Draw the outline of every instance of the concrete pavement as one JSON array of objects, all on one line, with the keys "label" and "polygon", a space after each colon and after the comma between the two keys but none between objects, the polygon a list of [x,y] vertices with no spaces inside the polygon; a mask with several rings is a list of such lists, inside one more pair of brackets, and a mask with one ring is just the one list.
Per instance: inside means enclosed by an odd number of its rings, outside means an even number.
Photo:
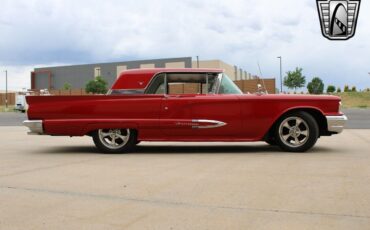
[{"label": "concrete pavement", "polygon": [[78,138],[37,136],[27,136],[25,127],[0,127],[0,229],[269,229],[370,229],[370,130],[346,130],[340,135],[321,138],[313,150],[306,153],[286,153],[262,143],[141,143],[136,153],[117,155],[106,155],[97,153],[89,137]]},{"label": "concrete pavement", "polygon": [[14,112],[0,112],[0,126],[22,126],[22,122],[27,119],[27,117],[26,113]]}]

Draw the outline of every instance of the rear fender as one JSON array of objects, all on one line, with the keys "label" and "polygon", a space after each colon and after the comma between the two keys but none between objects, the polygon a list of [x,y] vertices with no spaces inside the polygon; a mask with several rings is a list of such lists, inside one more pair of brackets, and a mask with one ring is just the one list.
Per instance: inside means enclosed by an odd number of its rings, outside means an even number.
[{"label": "rear fender", "polygon": [[133,121],[117,120],[111,121],[113,120],[93,119],[68,119],[64,120],[60,119],[55,119],[51,120],[44,120],[43,124],[45,133],[50,135],[73,136],[83,136],[88,134],[95,130],[102,129],[123,129],[128,128],[133,129],[137,129],[138,127],[137,123]]},{"label": "rear fender", "polygon": [[132,122],[127,122],[124,121],[120,122],[102,122],[90,123],[86,125],[83,135],[85,135],[89,134],[94,131],[100,129],[133,129],[137,130],[138,129],[138,125],[136,123]]}]

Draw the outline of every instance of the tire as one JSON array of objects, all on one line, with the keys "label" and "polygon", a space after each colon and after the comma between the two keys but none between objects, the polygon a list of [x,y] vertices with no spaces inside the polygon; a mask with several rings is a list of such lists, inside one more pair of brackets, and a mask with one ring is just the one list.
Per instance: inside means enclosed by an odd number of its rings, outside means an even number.
[{"label": "tire", "polygon": [[304,152],[308,150],[314,146],[319,136],[319,129],[318,125],[316,121],[309,113],[301,111],[297,111],[288,114],[280,118],[276,124],[274,134],[275,140],[278,145],[284,150],[290,152]]},{"label": "tire", "polygon": [[131,152],[135,148],[137,141],[137,134],[136,130],[130,129],[100,129],[92,132],[92,137],[96,147],[103,153],[124,153]]}]

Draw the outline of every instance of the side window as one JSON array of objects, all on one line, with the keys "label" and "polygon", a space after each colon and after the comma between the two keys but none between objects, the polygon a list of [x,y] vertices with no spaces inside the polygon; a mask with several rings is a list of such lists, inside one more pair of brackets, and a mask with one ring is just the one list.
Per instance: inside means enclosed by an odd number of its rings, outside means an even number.
[{"label": "side window", "polygon": [[219,90],[218,94],[243,94],[239,88],[235,84],[228,76],[224,74],[222,78],[221,84]]},{"label": "side window", "polygon": [[216,92],[217,86],[217,79],[218,73],[171,73],[167,75],[168,89],[168,94],[212,94]]},{"label": "side window", "polygon": [[180,82],[169,82],[168,85],[168,94],[172,95],[177,94],[201,94],[202,92],[201,84],[199,83]]},{"label": "side window", "polygon": [[147,94],[164,94],[166,93],[171,95],[186,94],[215,94],[217,90],[219,83],[218,73],[209,73],[211,74],[203,73],[169,73],[165,74],[156,75],[145,92]]},{"label": "side window", "polygon": [[145,93],[146,94],[164,94],[165,92],[165,88],[164,84],[165,80],[165,74],[162,74],[155,76]]}]

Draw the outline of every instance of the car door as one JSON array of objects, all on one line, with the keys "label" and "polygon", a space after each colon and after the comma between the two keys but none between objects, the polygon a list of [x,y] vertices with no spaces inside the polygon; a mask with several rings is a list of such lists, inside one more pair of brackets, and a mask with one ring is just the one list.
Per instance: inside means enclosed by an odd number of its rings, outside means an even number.
[{"label": "car door", "polygon": [[234,95],[169,95],[164,97],[162,102],[160,120],[161,128],[165,135],[172,136],[181,136],[190,138],[201,139],[209,138],[222,139],[239,136],[242,125],[240,115],[241,117],[241,110],[238,97]]},{"label": "car door", "polygon": [[194,95],[167,95],[162,99],[160,119],[160,124],[162,132],[167,136],[191,136],[193,132],[193,124],[192,122],[193,118],[192,114],[191,103],[195,97]]},{"label": "car door", "polygon": [[196,74],[167,74],[165,78],[166,92],[162,102],[161,108],[160,123],[163,133],[169,137],[178,136],[190,139],[201,139],[206,140],[212,138],[226,139],[231,137],[238,136],[242,127],[240,101],[236,95],[219,94],[211,93],[220,82],[221,79],[219,74],[210,74],[206,73]]},{"label": "car door", "polygon": [[241,129],[242,125],[241,118],[241,109],[240,102],[239,98],[235,95],[197,95],[190,103],[192,114],[193,120],[197,122],[200,127],[193,129],[192,135],[200,138],[204,137],[218,139],[227,139],[239,136]]}]

